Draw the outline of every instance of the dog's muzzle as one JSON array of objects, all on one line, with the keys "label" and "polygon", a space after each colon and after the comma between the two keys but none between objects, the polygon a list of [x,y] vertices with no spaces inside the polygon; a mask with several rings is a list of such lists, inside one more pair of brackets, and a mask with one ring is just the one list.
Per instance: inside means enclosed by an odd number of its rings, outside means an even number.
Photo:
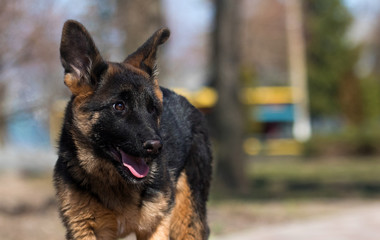
[{"label": "dog's muzzle", "polygon": [[158,155],[160,152],[162,148],[162,144],[161,141],[157,140],[147,140],[147,141],[143,143],[143,147],[147,154],[152,155]]}]

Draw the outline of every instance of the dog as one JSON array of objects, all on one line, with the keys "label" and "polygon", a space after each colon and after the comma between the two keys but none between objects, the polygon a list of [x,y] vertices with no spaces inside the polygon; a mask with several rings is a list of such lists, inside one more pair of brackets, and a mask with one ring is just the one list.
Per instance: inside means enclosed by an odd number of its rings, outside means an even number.
[{"label": "dog", "polygon": [[66,107],[64,121],[59,142],[58,158],[54,170],[54,183],[60,216],[66,229],[66,239],[74,240],[119,239],[134,233],[138,240],[147,239],[207,239],[209,235],[206,212],[206,207],[212,171],[212,157],[205,119],[203,115],[183,97],[168,89],[159,86],[157,73],[156,60],[158,46],[162,44],[168,39],[170,32],[167,28],[160,28],[144,43],[122,62],[118,63],[104,60],[89,33],[82,24],[74,20],[67,20],[63,26],[60,50],[61,62],[64,69],[64,82],[71,92],[72,96]]}]

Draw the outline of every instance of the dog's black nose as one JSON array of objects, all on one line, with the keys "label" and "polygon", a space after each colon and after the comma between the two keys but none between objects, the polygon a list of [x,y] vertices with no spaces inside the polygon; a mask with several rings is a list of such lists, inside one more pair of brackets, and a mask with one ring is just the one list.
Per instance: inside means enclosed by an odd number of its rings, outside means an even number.
[{"label": "dog's black nose", "polygon": [[158,140],[150,140],[146,141],[143,145],[144,149],[148,152],[146,153],[153,154],[158,154],[161,150],[162,146],[162,143]]}]

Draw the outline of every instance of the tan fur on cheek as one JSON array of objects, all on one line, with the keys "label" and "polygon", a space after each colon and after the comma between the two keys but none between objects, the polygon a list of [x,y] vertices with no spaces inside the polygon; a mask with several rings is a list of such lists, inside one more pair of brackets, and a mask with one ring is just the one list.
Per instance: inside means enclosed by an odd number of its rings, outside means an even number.
[{"label": "tan fur on cheek", "polygon": [[[81,133],[80,135],[83,136],[89,136],[91,132],[92,128],[93,125],[98,121],[99,117],[99,112],[91,113],[85,113],[81,112],[80,107],[78,107],[73,110],[74,112],[74,123]],[[78,147],[78,159],[80,160],[80,164],[87,172],[91,173],[95,171],[96,171],[97,165],[93,163],[94,159],[93,155],[89,153],[87,148],[82,146],[80,139],[77,135],[77,131],[72,131],[73,137],[75,142]]]},{"label": "tan fur on cheek", "polygon": [[[155,94],[159,101],[160,101],[161,105],[162,107],[163,105],[163,94],[158,83],[158,81],[156,78],[154,81]],[[160,120],[161,120],[159,117],[157,121],[158,125],[160,125]]]},{"label": "tan fur on cheek", "polygon": [[155,94],[161,103],[162,105],[163,101],[163,94],[159,86],[158,81],[157,79],[154,80]]},{"label": "tan fur on cheek", "polygon": [[92,113],[87,113],[83,112],[80,108],[80,105],[73,110],[74,112],[74,122],[75,124],[82,133],[83,134],[87,136],[88,136],[91,131],[92,125],[93,127],[98,120],[100,115],[99,112]]}]

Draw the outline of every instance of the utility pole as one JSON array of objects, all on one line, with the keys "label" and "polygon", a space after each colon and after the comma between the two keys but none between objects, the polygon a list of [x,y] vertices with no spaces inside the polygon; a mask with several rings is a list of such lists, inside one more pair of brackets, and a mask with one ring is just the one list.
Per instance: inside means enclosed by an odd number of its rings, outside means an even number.
[{"label": "utility pole", "polygon": [[302,11],[302,4],[300,0],[285,0],[286,24],[288,51],[289,75],[295,109],[294,117],[293,134],[298,141],[305,142],[311,137],[311,127],[309,111],[309,102],[307,82],[306,62],[305,49],[305,44],[303,34],[303,28],[302,24],[303,20]]},{"label": "utility pole", "polygon": [[0,82],[0,148],[5,146],[6,141],[7,129],[6,130],[7,124],[7,118],[5,110],[5,99],[6,87],[5,82]]}]

